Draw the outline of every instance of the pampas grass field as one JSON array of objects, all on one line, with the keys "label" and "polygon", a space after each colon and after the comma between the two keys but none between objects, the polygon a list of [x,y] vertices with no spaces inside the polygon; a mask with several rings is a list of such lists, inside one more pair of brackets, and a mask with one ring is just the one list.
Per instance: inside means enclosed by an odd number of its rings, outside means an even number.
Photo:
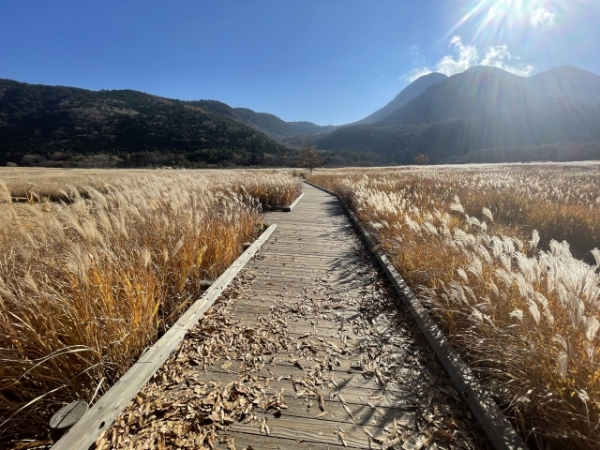
[{"label": "pampas grass field", "polygon": [[264,229],[262,213],[265,205],[288,205],[301,193],[301,184],[285,172],[265,171],[192,171],[7,169],[0,170],[0,444],[22,437],[46,438],[49,416],[64,404],[78,398],[93,402],[127,371],[143,351],[157,339],[201,293],[200,281],[216,279],[242,252],[244,243],[253,241]]},{"label": "pampas grass field", "polygon": [[374,234],[392,262],[422,302],[427,305],[452,342],[533,449],[596,449],[600,440],[600,189],[600,164],[494,165],[384,169],[356,169],[322,170],[306,176],[308,181],[339,193],[362,221]]}]

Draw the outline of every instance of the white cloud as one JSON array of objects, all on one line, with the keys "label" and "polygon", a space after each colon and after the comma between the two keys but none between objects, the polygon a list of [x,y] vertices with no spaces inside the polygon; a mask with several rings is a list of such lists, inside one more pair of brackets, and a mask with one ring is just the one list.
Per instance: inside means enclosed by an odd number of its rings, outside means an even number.
[{"label": "white cloud", "polygon": [[530,23],[535,27],[542,25],[546,26],[550,26],[554,23],[555,13],[550,11],[544,7],[540,7],[535,10],[529,20]]},{"label": "white cloud", "polygon": [[480,59],[477,48],[473,45],[465,45],[459,36],[454,36],[450,42],[450,47],[454,50],[454,54],[443,56],[432,71],[429,67],[423,67],[415,69],[405,76],[411,82],[418,78],[434,71],[442,73],[449,76],[463,72],[469,68],[474,66],[481,65],[496,67],[521,76],[527,76],[533,71],[533,66],[520,64],[519,66],[510,65],[511,59],[520,59],[511,55],[506,45],[501,45],[490,47],[486,50],[483,58]]},{"label": "white cloud", "polygon": [[[512,57],[506,45],[499,45],[501,46],[490,47],[487,51],[484,57],[479,64],[485,66],[497,67],[520,76],[529,76],[533,70],[533,65],[528,65],[516,67],[506,64],[506,61],[510,61]],[[519,60],[520,58],[516,57],[515,59]]]},{"label": "white cloud", "polygon": [[461,38],[458,36],[454,36],[450,42],[450,47],[454,49],[457,53],[457,59],[452,55],[446,55],[439,61],[436,67],[436,70],[447,75],[452,75],[463,72],[471,66],[477,65],[478,57],[476,47],[469,45],[464,45]]}]

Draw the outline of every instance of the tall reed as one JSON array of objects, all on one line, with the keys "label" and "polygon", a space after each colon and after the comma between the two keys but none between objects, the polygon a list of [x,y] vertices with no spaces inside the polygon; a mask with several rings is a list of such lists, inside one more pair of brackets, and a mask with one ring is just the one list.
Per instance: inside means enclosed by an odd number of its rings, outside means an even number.
[{"label": "tall reed", "polygon": [[[427,305],[459,351],[497,400],[509,413],[518,429],[533,447],[593,449],[600,440],[600,255],[597,237],[598,224],[591,219],[598,216],[599,183],[587,184],[589,180],[599,181],[597,167],[584,166],[577,170],[555,166],[536,168],[534,173],[527,167],[429,168],[423,170],[349,171],[320,171],[307,179],[340,193],[352,207],[362,222],[372,230],[395,266],[422,301]],[[589,251],[591,264],[573,257],[568,242],[553,240],[553,234],[578,238],[580,248]],[[554,214],[561,209],[580,211],[578,216]],[[574,218],[590,228],[586,234],[574,226]],[[552,178],[545,192],[540,184],[545,177]],[[535,226],[544,230],[544,237],[528,222],[536,217]]]},{"label": "tall reed", "polygon": [[92,401],[106,391],[200,294],[200,281],[216,279],[241,253],[245,242],[252,241],[261,231],[263,223],[261,203],[276,194],[285,199],[293,197],[302,186],[283,172],[149,172],[119,173],[109,172],[109,182],[102,182],[102,174],[90,177],[90,185],[63,177],[51,187],[66,201],[56,202],[45,201],[43,195],[31,194],[29,203],[11,203],[11,190],[0,181],[0,384],[0,435],[4,443],[23,437],[44,437],[49,416],[61,406],[77,397]]}]

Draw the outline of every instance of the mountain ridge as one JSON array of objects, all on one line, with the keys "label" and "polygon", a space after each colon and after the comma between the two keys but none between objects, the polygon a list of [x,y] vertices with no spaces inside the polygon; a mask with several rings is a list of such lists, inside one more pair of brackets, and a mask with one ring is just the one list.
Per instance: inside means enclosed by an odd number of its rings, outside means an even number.
[{"label": "mountain ridge", "polygon": [[368,124],[372,124],[384,118],[408,102],[421,94],[431,86],[448,78],[446,75],[434,72],[423,76],[412,82],[406,87],[391,101],[383,107],[366,117],[349,125]]},{"label": "mountain ridge", "polygon": [[[431,163],[453,161],[486,149],[509,148],[512,155],[519,146],[536,146],[540,148],[556,142],[600,142],[600,76],[573,66],[562,66],[528,77],[522,77],[495,67],[477,66],[450,77],[433,73],[415,80],[386,105],[358,122],[341,126],[321,126],[305,121],[287,122],[272,114],[231,106],[217,100],[185,101],[165,98],[132,90],[90,90],[71,87],[38,85],[0,79],[0,164],[10,163],[59,166],[104,164],[128,166],[161,165],[272,165],[292,163],[293,148],[300,147],[307,137],[314,138],[318,149],[342,152],[361,152],[374,156],[366,159],[410,164],[417,153],[429,153]],[[561,157],[568,153],[561,147]]]},{"label": "mountain ridge", "polygon": [[0,78],[0,164],[13,163],[28,165],[48,164],[57,166],[82,165],[136,166],[151,165],[173,165],[196,166],[204,164],[265,164],[287,159],[289,150],[263,133],[214,110],[228,107],[220,102],[206,103],[204,108],[198,103],[164,98],[132,90],[94,91],[78,88],[29,84]]},{"label": "mountain ridge", "polygon": [[257,112],[249,108],[239,107],[232,107],[224,103],[217,100],[196,100],[187,102],[213,112],[225,115],[236,121],[244,124],[259,131],[280,142],[286,138],[326,133],[338,128],[340,126],[322,126],[306,121],[297,121],[287,122],[275,115],[263,112]]},{"label": "mountain ridge", "polygon": [[[594,141],[600,140],[600,102],[579,102],[568,98],[563,92],[577,92],[576,83],[558,83],[552,72],[549,78],[558,87],[553,91],[543,90],[543,96],[527,88],[527,83],[545,84],[538,81],[532,82],[496,68],[474,68],[460,74],[454,75],[429,87],[421,94],[375,123],[347,126],[318,139],[316,143],[319,149],[370,151],[393,155],[393,160],[398,163],[411,163],[417,153],[428,153],[431,161],[439,163],[461,155],[487,148],[523,146],[548,144],[553,142]],[[590,78],[595,84],[597,75]]]}]

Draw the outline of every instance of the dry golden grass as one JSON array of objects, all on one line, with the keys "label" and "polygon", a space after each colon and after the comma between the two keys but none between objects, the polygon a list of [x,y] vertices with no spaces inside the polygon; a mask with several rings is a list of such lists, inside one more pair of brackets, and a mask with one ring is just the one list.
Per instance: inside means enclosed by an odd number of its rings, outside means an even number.
[{"label": "dry golden grass", "polygon": [[[215,280],[241,253],[245,242],[252,241],[263,229],[261,204],[278,202],[289,204],[300,192],[302,185],[284,172],[263,171],[45,171],[20,170],[0,170],[0,374],[0,438],[7,439],[25,436],[43,436],[50,414],[66,403],[80,397],[92,402],[115,382],[199,294],[202,279]],[[11,195],[19,196],[26,185],[29,203],[12,203]],[[50,202],[44,198],[53,193],[66,201]]]},{"label": "dry golden grass", "polygon": [[[98,169],[58,169],[36,168],[0,168],[0,178],[8,187],[13,197],[22,200],[29,199],[36,202],[46,198],[52,201],[62,200],[68,203],[71,199],[70,190],[76,190],[84,199],[89,197],[87,190],[91,187],[99,191],[103,192],[114,183],[118,184],[123,177],[144,179],[158,173],[168,178],[183,174],[196,174],[200,173],[209,180],[224,177],[235,184],[225,183],[218,189],[228,188],[243,194],[249,194],[257,198],[264,208],[268,203],[272,206],[287,206],[301,193],[301,185],[288,176],[287,172],[270,169],[248,170],[217,170],[185,171],[133,169],[114,170]],[[274,180],[266,181],[267,175],[272,175]],[[239,179],[244,182],[235,182]],[[270,186],[265,185],[270,182]]]},{"label": "dry golden grass", "polygon": [[[435,167],[420,169],[358,170],[319,171],[306,179],[343,195],[364,224],[373,231],[393,263],[424,304],[428,305],[450,339],[498,401],[511,414],[517,427],[532,447],[593,449],[600,440],[600,264],[600,173],[598,164],[577,165]],[[573,256],[569,247],[573,242],[579,258],[587,256],[586,262]]]}]

